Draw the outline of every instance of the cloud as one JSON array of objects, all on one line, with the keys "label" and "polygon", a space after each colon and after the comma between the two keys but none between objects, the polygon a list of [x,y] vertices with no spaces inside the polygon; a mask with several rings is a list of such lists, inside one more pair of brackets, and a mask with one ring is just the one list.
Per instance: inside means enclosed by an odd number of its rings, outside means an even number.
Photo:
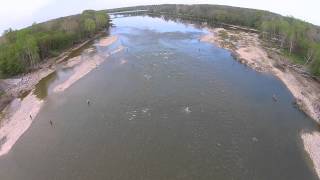
[{"label": "cloud", "polygon": [[10,27],[16,28],[20,28],[26,26],[26,22],[31,19],[33,14],[40,9],[50,4],[53,0],[34,0],[30,1],[24,0],[5,0],[1,2],[0,11],[0,33],[1,35],[1,31]]},{"label": "cloud", "polygon": [[87,9],[105,9],[119,7],[139,5],[150,4],[181,3],[179,4],[197,4],[201,3],[206,4],[220,4],[243,7],[263,9],[282,14],[283,15],[292,15],[303,20],[306,20],[316,24],[320,25],[320,19],[318,18],[317,9],[320,5],[320,1],[312,0],[270,0],[266,1],[254,0],[158,0],[154,1],[150,0],[96,0],[1,0],[0,13],[0,36],[2,31],[11,27],[15,29],[19,29],[30,25],[34,22],[42,22],[50,19],[73,14],[81,13],[82,10]]},{"label": "cloud", "polygon": [[0,11],[0,15],[1,17],[10,15],[10,18],[14,18],[16,17],[18,18],[31,15],[36,11],[41,8],[47,5],[53,1],[51,0],[34,0],[30,1],[22,0],[7,0],[2,2],[1,1]]}]

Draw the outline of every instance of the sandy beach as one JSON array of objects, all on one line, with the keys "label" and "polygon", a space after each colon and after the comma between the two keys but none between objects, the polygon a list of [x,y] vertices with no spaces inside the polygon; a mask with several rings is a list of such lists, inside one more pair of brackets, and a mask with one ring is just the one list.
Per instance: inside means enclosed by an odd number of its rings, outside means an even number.
[{"label": "sandy beach", "polygon": [[[56,70],[57,63],[63,63],[63,68],[73,68],[74,73],[64,82],[58,85],[54,88],[54,92],[62,92],[97,67],[111,55],[124,49],[123,45],[119,47],[105,56],[96,55],[91,58],[82,59],[81,55],[71,58],[66,61],[65,60],[69,53],[63,53],[58,59],[52,60],[41,65],[41,68],[18,78],[2,80],[2,83],[6,83],[7,87],[5,92],[14,98],[2,111],[3,116],[0,122],[0,156],[7,154],[16,142],[31,125],[46,100],[39,100],[33,92],[36,84],[41,80]],[[117,37],[113,36],[101,39],[97,44],[110,45],[117,41]],[[86,44],[82,44],[82,46],[77,46],[71,50],[76,50]],[[25,92],[29,94],[25,96],[20,96]],[[70,54],[73,51],[69,51]]]},{"label": "sandy beach", "polygon": [[64,82],[58,85],[54,88],[54,92],[61,92],[67,89],[68,88],[77,81],[83,77],[94,69],[98,67],[105,59],[103,57],[96,55],[95,56],[91,58],[92,59],[79,63],[81,62],[73,61],[75,62],[68,65],[70,67],[74,67],[74,73]]},{"label": "sandy beach", "polygon": [[111,37],[106,37],[100,40],[97,44],[99,46],[103,46],[104,47],[109,46],[115,42],[116,40],[117,42],[118,37],[116,36],[109,36]]},{"label": "sandy beach", "polygon": [[[293,65],[286,58],[282,56],[274,49],[267,49],[263,46],[261,41],[256,33],[240,32],[233,30],[228,30],[221,28],[208,30],[212,32],[200,38],[201,41],[215,44],[219,47],[227,49],[231,51],[238,61],[246,65],[259,72],[270,73],[274,75],[282,81],[294,96],[300,108],[313,119],[320,123],[320,83],[309,77],[302,76],[296,69],[290,67]],[[218,35],[223,31],[225,37]]]},{"label": "sandy beach", "polygon": [[[16,102],[18,107],[16,111],[12,113],[12,115],[4,119],[2,125],[0,129],[0,135],[1,143],[0,156],[1,156],[9,152],[12,147],[15,143],[23,134],[30,126],[40,110],[43,104],[43,101],[39,99],[32,93],[31,93],[22,100],[18,100],[18,102]],[[11,107],[10,107],[5,110],[7,111],[11,111]]]},{"label": "sandy beach", "polygon": [[310,158],[313,162],[314,168],[318,176],[320,176],[320,139],[320,134],[319,132],[305,133],[304,132],[300,134],[303,140],[305,150],[307,151],[310,157]]},{"label": "sandy beach", "polygon": [[[201,37],[200,41],[211,43],[217,46],[231,51],[231,52],[239,62],[246,65],[259,72],[266,73],[271,73],[282,81],[295,98],[297,106],[318,123],[320,123],[320,83],[310,77],[302,75],[298,69],[294,67],[290,61],[285,57],[281,55],[277,49],[268,48],[264,46],[262,40],[260,40],[258,35],[259,34],[235,30],[228,30],[221,28],[214,29],[207,29],[210,33]],[[306,152],[308,153],[313,162],[315,171],[320,178],[320,135],[317,131],[313,133],[301,133],[301,137],[303,141]]]},{"label": "sandy beach", "polygon": [[65,90],[71,86],[75,83],[80,79],[95,69],[102,63],[111,55],[119,52],[123,50],[124,47],[123,46],[119,46],[116,50],[112,51],[110,54],[104,55],[106,56],[95,55],[89,60],[81,61],[81,58],[78,57],[71,60],[66,64],[66,67],[72,67],[74,68],[74,72],[67,80],[62,83],[58,85],[54,88],[54,92],[61,92]]}]

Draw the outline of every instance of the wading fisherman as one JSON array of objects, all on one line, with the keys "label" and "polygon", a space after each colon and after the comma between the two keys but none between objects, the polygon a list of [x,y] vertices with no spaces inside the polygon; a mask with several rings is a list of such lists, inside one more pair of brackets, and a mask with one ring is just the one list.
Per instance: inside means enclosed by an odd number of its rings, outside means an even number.
[{"label": "wading fisherman", "polygon": [[272,97],[275,102],[279,101],[278,100],[275,94],[274,93]]}]

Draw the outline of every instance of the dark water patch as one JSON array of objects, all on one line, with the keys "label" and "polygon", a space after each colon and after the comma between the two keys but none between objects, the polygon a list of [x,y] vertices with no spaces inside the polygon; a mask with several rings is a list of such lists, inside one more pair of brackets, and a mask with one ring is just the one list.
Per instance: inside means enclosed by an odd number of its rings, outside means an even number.
[{"label": "dark water patch", "polygon": [[20,98],[22,100],[28,95],[30,95],[28,94],[32,91],[30,90],[26,91],[23,91],[22,94],[21,92],[18,98]]},{"label": "dark water patch", "polygon": [[67,68],[59,67],[57,70],[50,74],[46,77],[39,81],[39,82],[35,87],[35,89],[34,94],[40,99],[45,99],[48,95],[52,93],[54,87],[59,84],[65,81],[66,80],[74,73],[73,68]]},{"label": "dark water patch", "polygon": [[6,144],[7,138],[7,136],[5,136],[1,138],[0,141],[0,150],[2,146],[5,142]]},{"label": "dark water patch", "polygon": [[47,97],[48,93],[48,89],[50,84],[55,80],[57,76],[57,72],[56,71],[50,74],[46,77],[39,81],[39,83],[35,86],[35,90],[34,93],[39,99],[43,99]]}]

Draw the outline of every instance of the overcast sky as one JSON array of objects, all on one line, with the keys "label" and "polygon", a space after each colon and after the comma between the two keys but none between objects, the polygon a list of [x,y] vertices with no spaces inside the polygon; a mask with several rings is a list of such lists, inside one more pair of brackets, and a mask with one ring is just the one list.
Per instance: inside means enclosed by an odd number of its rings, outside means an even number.
[{"label": "overcast sky", "polygon": [[113,0],[39,0],[0,0],[0,35],[6,29],[10,27],[14,29],[19,29],[30,25],[34,22],[42,22],[46,20],[68,15],[80,13],[85,9],[96,9],[96,10],[113,8],[137,5],[158,4],[172,3],[179,4],[215,4],[236,6],[240,7],[253,8],[267,10],[284,15],[290,15],[317,25],[320,25],[320,15],[319,10],[320,4],[320,0],[242,0]]}]

